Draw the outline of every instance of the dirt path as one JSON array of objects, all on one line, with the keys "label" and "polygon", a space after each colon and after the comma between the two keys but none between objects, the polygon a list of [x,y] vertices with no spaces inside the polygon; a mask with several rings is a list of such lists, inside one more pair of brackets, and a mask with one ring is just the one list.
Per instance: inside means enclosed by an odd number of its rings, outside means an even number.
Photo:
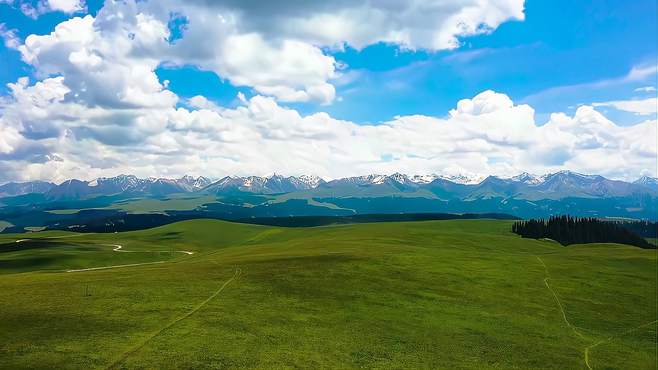
[{"label": "dirt path", "polygon": [[117,252],[132,253],[143,253],[160,252],[164,252],[183,253],[188,255],[192,255],[195,253],[191,251],[179,250],[168,251],[164,250],[160,251],[161,250],[124,250],[122,245],[116,244],[107,244],[107,246],[114,247],[113,251]]},{"label": "dirt path", "polygon": [[119,358],[112,362],[106,369],[111,369],[116,368],[131,355],[133,354],[142,348],[150,341],[157,336],[177,323],[189,317],[198,311],[209,302],[217,296],[233,281],[237,279],[241,275],[242,271],[240,268],[236,268],[234,275],[222,284],[223,285],[206,299],[205,300],[183,315],[173,320],[166,325],[149,335],[143,340],[136,345],[119,356]]},{"label": "dirt path", "polygon": [[[552,294],[559,308],[563,318],[563,320],[572,331],[580,338],[587,341],[593,340],[584,336],[575,325],[571,324],[567,318],[567,316],[563,306],[558,296],[549,284],[550,276],[547,266],[539,256],[535,256],[544,268],[546,276],[544,280],[545,285]],[[590,351],[598,346],[612,341],[617,338],[621,337],[648,326],[656,323],[658,320],[654,320],[654,321],[640,325],[640,326],[630,329],[617,335],[614,335],[602,340],[600,340],[584,348],[584,360],[586,367],[590,370],[594,370],[590,363]]]},{"label": "dirt path", "polygon": [[115,265],[110,266],[96,267],[80,269],[76,269],[66,270],[67,273],[77,272],[81,272],[99,270],[110,269],[128,267],[139,266],[143,265],[158,264],[168,262],[166,261],[156,261],[152,262],[138,263],[133,264]]},{"label": "dirt path", "polygon": [[15,240],[16,243],[19,243],[32,240],[38,240],[43,239],[47,240],[52,239],[56,239],[69,238],[78,237],[84,235],[86,235],[82,233],[78,234],[68,235],[59,236],[55,236],[39,238],[40,237],[34,238],[28,238]]},{"label": "dirt path", "polygon": [[[144,265],[164,263],[169,261],[164,261],[159,261],[139,263],[132,264],[116,265],[96,267],[80,269],[74,269],[66,270],[67,273],[76,272],[82,272],[100,270],[118,268],[138,266]],[[113,252],[133,253],[170,252],[168,251],[160,251],[144,250],[134,251],[124,250],[122,245],[116,244],[104,244],[107,246],[113,247]],[[187,251],[170,251],[176,253],[183,253],[189,255],[193,255],[195,252]],[[26,240],[30,240],[28,239],[24,239],[20,241]],[[19,242],[18,240],[15,242]]]},{"label": "dirt path", "polygon": [[654,320],[654,321],[646,323],[634,328],[628,330],[622,333],[615,336],[611,336],[603,340],[601,340],[585,348],[585,363],[589,370],[593,370],[589,362],[589,354],[591,350],[598,346],[612,341],[615,339],[631,333],[638,330],[654,324],[658,322],[658,320]]},{"label": "dirt path", "polygon": [[555,292],[552,288],[549,283],[550,277],[547,267],[544,262],[539,256],[535,256],[544,268],[546,276],[544,280],[545,285],[552,294],[558,306],[563,318],[563,320],[570,329],[579,337],[586,340],[588,339],[579,331],[577,327],[572,324],[568,319],[565,312],[564,307],[561,302],[559,298]]}]

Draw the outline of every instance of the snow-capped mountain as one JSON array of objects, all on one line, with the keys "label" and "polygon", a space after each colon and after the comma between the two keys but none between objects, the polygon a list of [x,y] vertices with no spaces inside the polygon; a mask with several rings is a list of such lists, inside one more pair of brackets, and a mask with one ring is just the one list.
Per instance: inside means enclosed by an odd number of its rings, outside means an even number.
[{"label": "snow-capped mountain", "polygon": [[609,179],[596,175],[585,175],[570,171],[561,171],[541,176],[524,173],[508,178],[489,176],[484,179],[476,176],[435,174],[410,176],[402,173],[387,175],[375,174],[337,179],[327,182],[316,176],[303,175],[287,177],[275,174],[266,177],[254,176],[228,176],[214,182],[205,177],[184,176],[178,179],[158,178],[139,178],[133,175],[123,175],[86,181],[73,179],[65,181],[58,185],[42,182],[10,183],[0,186],[0,198],[31,193],[43,193],[47,199],[80,199],[106,195],[125,194],[131,196],[162,196],[179,193],[229,194],[233,193],[276,194],[296,192],[307,192],[307,196],[328,197],[361,197],[394,196],[399,193],[414,194],[421,196],[433,195],[442,199],[474,199],[511,198],[529,200],[575,198],[606,198],[658,192],[658,179],[644,176],[633,183]]},{"label": "snow-capped mountain", "polygon": [[191,176],[187,175],[182,177],[176,181],[180,186],[184,187],[188,191],[196,191],[202,189],[212,183],[212,180],[206,177],[200,176],[196,178]]},{"label": "snow-capped mountain", "polygon": [[211,181],[204,177],[200,177],[194,178],[190,176],[184,176],[178,179],[157,178],[153,177],[145,179],[137,177],[133,175],[120,175],[113,177],[103,177],[95,179],[91,181],[85,181],[73,179],[54,186],[49,190],[44,192],[47,198],[52,199],[77,199],[86,198],[103,195],[111,195],[124,193],[128,194],[141,195],[164,195],[197,191],[208,185]]},{"label": "snow-capped mountain", "polygon": [[386,179],[386,175],[372,174],[370,175],[358,176],[354,177],[350,177],[338,179],[333,180],[328,182],[328,184],[343,184],[366,185],[370,185],[383,184]]},{"label": "snow-capped mountain", "polygon": [[0,186],[0,197],[17,196],[32,193],[45,193],[57,185],[49,182],[39,181],[31,181],[21,183],[11,182]]},{"label": "snow-capped mountain", "polygon": [[481,183],[486,177],[474,175],[453,174],[449,175],[443,174],[437,177],[457,184],[468,185],[473,185]]},{"label": "snow-capped mountain", "polygon": [[317,176],[311,175],[302,175],[298,177],[289,177],[290,181],[294,183],[297,189],[311,189],[315,188],[321,184],[325,181],[323,179]]},{"label": "snow-capped mountain", "polygon": [[106,188],[106,192],[122,192],[131,189],[135,189],[143,185],[145,181],[144,179],[140,179],[133,175],[119,175],[119,176],[108,178],[102,177],[91,181],[86,184],[90,187],[101,188]]},{"label": "snow-capped mountain", "polygon": [[647,187],[654,190],[658,190],[658,178],[651,177],[647,176],[642,176],[642,177],[633,182],[633,184],[634,184]]},{"label": "snow-capped mountain", "polygon": [[541,176],[539,176],[526,172],[524,172],[520,174],[509,178],[513,181],[524,183],[524,184],[535,185],[542,183],[545,179]]},{"label": "snow-capped mountain", "polygon": [[411,181],[418,184],[426,184],[430,183],[438,178],[439,178],[439,176],[435,174],[431,174],[427,175],[415,175],[410,178],[410,182]]},{"label": "snow-capped mountain", "polygon": [[298,177],[291,176],[289,177],[274,174],[266,177],[252,176],[244,177],[228,176],[206,186],[203,190],[204,192],[217,194],[237,191],[244,192],[268,194],[286,193],[301,190],[308,190],[314,188],[325,182],[320,177],[306,175]]}]

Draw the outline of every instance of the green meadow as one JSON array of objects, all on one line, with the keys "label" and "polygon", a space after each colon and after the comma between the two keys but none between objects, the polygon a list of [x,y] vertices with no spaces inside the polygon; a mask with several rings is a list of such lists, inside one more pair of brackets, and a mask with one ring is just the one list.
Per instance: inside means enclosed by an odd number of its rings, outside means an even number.
[{"label": "green meadow", "polygon": [[78,234],[48,231],[25,234],[0,234],[0,368],[31,368],[81,369],[98,368],[349,368],[554,369],[656,369],[657,297],[657,251],[616,244],[560,245],[552,241],[523,239],[510,232],[511,221],[469,220],[359,224],[308,228],[281,228],[198,219],[140,231],[109,234]]}]

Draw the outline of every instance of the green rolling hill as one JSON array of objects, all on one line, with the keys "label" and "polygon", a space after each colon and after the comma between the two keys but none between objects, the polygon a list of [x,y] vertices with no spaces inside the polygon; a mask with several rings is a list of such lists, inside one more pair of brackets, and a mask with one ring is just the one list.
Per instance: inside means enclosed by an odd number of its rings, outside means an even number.
[{"label": "green rolling hill", "polygon": [[0,366],[4,368],[291,368],[508,368],[599,369],[605,368],[656,369],[656,251],[615,244],[561,245],[554,242],[523,239],[509,232],[512,221],[472,220],[379,223],[300,228],[283,228],[205,220],[195,220],[127,233],[79,234],[54,231],[0,235]]}]

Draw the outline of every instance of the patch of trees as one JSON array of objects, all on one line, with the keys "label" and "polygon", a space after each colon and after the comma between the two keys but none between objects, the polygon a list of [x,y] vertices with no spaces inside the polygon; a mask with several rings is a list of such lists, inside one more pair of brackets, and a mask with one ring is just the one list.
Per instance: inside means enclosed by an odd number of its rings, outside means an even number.
[{"label": "patch of trees", "polygon": [[517,234],[525,238],[534,238],[536,239],[547,238],[553,239],[563,245],[590,243],[615,243],[626,244],[644,248],[656,248],[654,246],[632,231],[614,222],[608,222],[593,218],[582,218],[567,216],[554,216],[547,219],[533,219],[515,222],[512,226],[512,231]]},{"label": "patch of trees", "polygon": [[640,236],[647,238],[658,238],[658,222],[644,221],[618,221],[616,223]]}]

